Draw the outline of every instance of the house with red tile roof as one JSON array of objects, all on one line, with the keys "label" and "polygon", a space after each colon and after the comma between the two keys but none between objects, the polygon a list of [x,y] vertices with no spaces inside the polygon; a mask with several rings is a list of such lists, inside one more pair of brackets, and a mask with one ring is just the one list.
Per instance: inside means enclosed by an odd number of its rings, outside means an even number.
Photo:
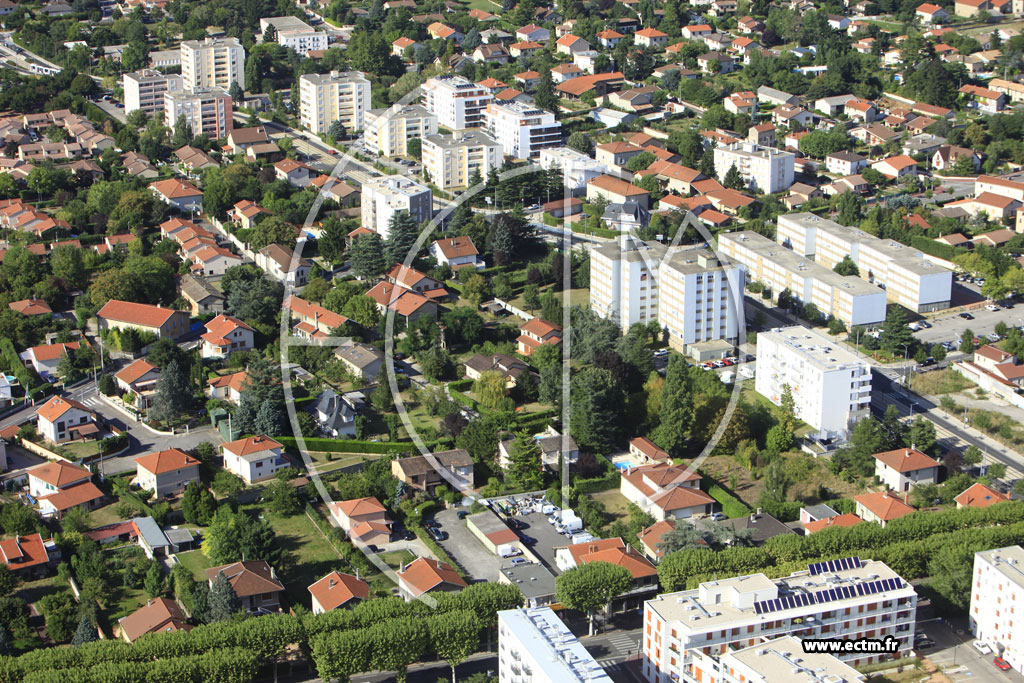
[{"label": "house with red tile roof", "polygon": [[419,597],[427,593],[440,592],[457,592],[467,587],[466,581],[448,564],[440,561],[423,557],[420,557],[403,567],[397,573],[400,594],[408,601]]},{"label": "house with red tile roof", "polygon": [[884,527],[889,521],[917,512],[914,508],[895,495],[887,491],[859,495],[854,498],[856,505],[856,515],[865,521],[878,523]]},{"label": "house with red tile roof", "polygon": [[578,36],[571,34],[565,34],[556,41],[556,53],[567,55],[571,57],[577,53],[589,51],[591,46],[586,40]]},{"label": "house with red tile roof", "polygon": [[414,52],[422,44],[408,37],[401,37],[392,42],[392,54],[404,59],[405,53],[407,49],[412,48]]},{"label": "house with red tile roof", "polygon": [[298,336],[308,339],[326,338],[336,329],[343,326],[348,321],[346,317],[329,310],[318,304],[304,300],[291,294],[284,302],[283,307],[289,311],[291,320],[298,322],[294,330]]},{"label": "house with red tile roof", "polygon": [[268,215],[270,212],[248,199],[244,199],[235,203],[229,214],[230,218],[236,222],[242,228],[249,229],[254,227],[261,216]]},{"label": "house with red tile roof", "polygon": [[254,330],[246,323],[236,318],[224,314],[220,314],[205,324],[206,332],[201,335],[202,344],[201,349],[201,354],[204,359],[220,359],[227,358],[231,353],[248,350],[254,348]]},{"label": "house with red tile roof", "polygon": [[177,178],[171,178],[151,183],[149,187],[156,197],[161,201],[175,209],[182,212],[192,212],[201,210],[202,198],[202,192],[190,183]]},{"label": "house with red tile roof", "polygon": [[684,518],[711,513],[715,500],[699,489],[701,478],[696,472],[688,472],[685,467],[671,465],[663,461],[655,464],[621,470],[620,491],[624,497],[637,505],[658,520],[674,518]]},{"label": "house with red tile roof", "polygon": [[247,484],[251,484],[273,478],[277,471],[289,467],[291,463],[282,456],[283,446],[268,436],[264,435],[255,435],[221,445],[223,457],[223,467],[243,479]]},{"label": "house with red tile roof", "polygon": [[635,437],[629,441],[629,453],[635,457],[643,465],[650,464],[656,462],[672,462],[668,453],[659,447],[652,441],[646,437]]},{"label": "house with red tile roof", "polygon": [[67,441],[81,439],[98,435],[99,429],[95,422],[96,414],[85,405],[72,399],[58,396],[53,396],[37,409],[37,431],[46,439],[52,443],[57,444]]},{"label": "house with red tile roof", "polygon": [[897,155],[879,161],[872,164],[872,168],[878,171],[890,179],[898,179],[907,176],[916,176],[918,172],[917,161],[906,155]]},{"label": "house with red tile roof", "polygon": [[588,75],[570,79],[558,84],[555,89],[559,94],[572,99],[579,99],[592,92],[597,96],[602,96],[622,85],[624,81],[624,76],[622,72],[612,72]]},{"label": "house with red tile roof", "polygon": [[533,41],[519,41],[508,45],[508,51],[511,56],[517,59],[521,57],[525,57],[529,58],[545,47],[540,43]]},{"label": "house with red tile roof", "polygon": [[274,569],[264,560],[238,562],[228,565],[206,569],[205,573],[211,588],[219,574],[223,573],[241,601],[243,607],[251,614],[260,614],[280,612],[284,587],[278,578]]},{"label": "house with red tile roof", "polygon": [[39,532],[25,536],[18,535],[8,539],[0,540],[0,561],[11,571],[22,580],[45,576],[48,569],[49,558],[47,548]]},{"label": "house with red tile roof", "polygon": [[83,507],[91,510],[99,506],[104,495],[91,480],[92,473],[83,468],[61,461],[51,461],[28,470],[28,475],[30,494],[35,498],[42,516],[60,518],[69,510],[75,507]]},{"label": "house with red tile roof", "polygon": [[167,598],[159,597],[150,600],[142,607],[127,616],[120,618],[118,622],[118,634],[125,640],[130,643],[149,633],[165,633],[183,630],[190,630],[194,627],[186,623],[186,617],[177,603]]},{"label": "house with red tile roof", "polygon": [[143,358],[134,361],[116,373],[114,378],[118,388],[122,395],[130,394],[134,396],[134,408],[141,412],[148,408],[155,392],[155,385],[159,378],[160,368]]},{"label": "house with red tile roof", "polygon": [[53,312],[48,303],[43,299],[33,298],[8,303],[10,309],[27,317],[44,316],[52,316]]},{"label": "house with red tile roof", "polygon": [[669,35],[654,28],[649,27],[634,33],[635,43],[643,47],[659,48],[663,47],[667,44]]},{"label": "house with red tile roof", "polygon": [[237,405],[239,404],[241,398],[241,394],[246,385],[247,372],[243,370],[241,371],[216,377],[207,381],[207,385],[205,393],[208,397],[221,399]]},{"label": "house with red tile roof", "polygon": [[85,340],[78,342],[66,342],[32,347],[19,354],[19,358],[27,365],[31,365],[44,381],[52,382],[57,380],[57,367],[65,354],[73,355],[82,345],[89,346]]},{"label": "house with red tile roof", "polygon": [[311,596],[312,612],[315,615],[341,608],[350,608],[361,602],[370,598],[370,587],[368,583],[354,576],[334,571],[308,587]]},{"label": "house with red tile roof", "polygon": [[852,527],[864,521],[854,513],[847,513],[817,520],[804,524],[805,534],[811,534],[828,528],[839,527]]},{"label": "house with red tile roof", "polygon": [[662,520],[644,529],[637,535],[643,552],[646,557],[653,562],[657,562],[664,556],[665,552],[659,545],[664,535],[669,532],[675,529],[675,524],[673,520]]},{"label": "house with red tile roof", "polygon": [[150,453],[135,458],[136,470],[136,482],[142,488],[153,492],[157,498],[183,492],[188,483],[200,481],[199,460],[176,448],[172,448]]},{"label": "house with red tile roof", "polygon": [[909,491],[912,487],[922,484],[934,484],[938,483],[940,463],[920,451],[913,448],[902,448],[894,450],[873,454],[876,461],[875,475],[882,483],[892,490],[899,492]]},{"label": "house with red tile roof", "polygon": [[520,335],[517,339],[517,350],[521,355],[531,356],[537,349],[546,344],[560,345],[562,338],[562,327],[535,317],[520,326]]},{"label": "house with red tile roof", "polygon": [[146,304],[110,299],[96,314],[99,330],[131,328],[143,332],[149,332],[160,338],[176,339],[189,332],[189,315],[185,312],[157,305]]},{"label": "house with red tile roof", "polygon": [[950,18],[947,10],[933,3],[923,3],[916,8],[915,15],[922,23],[928,24],[932,24],[946,21]]},{"label": "house with red tile roof", "polygon": [[[624,595],[630,595],[634,601],[639,600],[638,594],[645,593],[658,588],[657,569],[649,559],[624,542],[621,538],[607,538],[555,548],[555,557],[556,565],[562,572],[593,562],[606,562],[624,567],[630,572],[633,582],[632,586]],[[613,603],[613,610],[616,603],[622,604],[617,598]]]},{"label": "house with red tile roof", "polygon": [[587,200],[592,201],[598,197],[603,197],[611,203],[621,204],[630,201],[634,201],[644,209],[649,208],[649,192],[637,186],[615,177],[607,174],[592,178],[587,181],[587,187],[586,196]]},{"label": "house with red tile roof", "polygon": [[331,515],[348,535],[353,542],[364,545],[380,543],[387,543],[390,539],[390,527],[391,521],[387,514],[386,508],[374,497],[361,498],[329,503],[329,509]]},{"label": "house with red tile roof", "polygon": [[626,36],[612,29],[606,29],[596,35],[600,44],[607,49],[612,49]]},{"label": "house with red tile roof", "polygon": [[485,267],[485,262],[479,257],[479,253],[472,240],[469,236],[455,236],[437,240],[432,243],[430,249],[431,254],[439,264],[447,265],[453,270],[468,267],[476,269],[481,269]]},{"label": "house with red tile roof", "polygon": [[954,498],[958,510],[967,507],[984,508],[1010,500],[1010,496],[995,490],[979,482],[977,482]]},{"label": "house with red tile roof", "polygon": [[426,314],[436,319],[437,313],[437,304],[426,296],[386,281],[381,281],[365,294],[372,299],[381,315],[386,315],[388,311],[392,310],[409,324],[421,316]]}]

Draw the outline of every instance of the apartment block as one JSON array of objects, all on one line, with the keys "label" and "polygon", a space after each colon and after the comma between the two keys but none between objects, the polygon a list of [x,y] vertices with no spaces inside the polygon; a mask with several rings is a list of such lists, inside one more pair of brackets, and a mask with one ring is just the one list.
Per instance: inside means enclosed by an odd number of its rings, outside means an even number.
[{"label": "apartment block", "polygon": [[794,173],[795,155],[790,152],[784,152],[771,147],[762,147],[754,143],[741,141],[736,143],[714,147],[714,164],[719,181],[723,181],[730,168],[735,165],[747,186],[751,190],[770,194],[786,190],[794,183]]},{"label": "apartment block", "polygon": [[800,303],[813,303],[823,315],[841,320],[849,327],[856,325],[868,325],[884,321],[886,313],[886,292],[856,276],[844,276],[787,249],[761,234],[749,230],[719,234],[718,247],[720,253],[745,266],[750,280],[762,284],[771,290],[773,299],[777,300],[780,293],[787,289]]},{"label": "apartment block", "polygon": [[639,322],[646,324],[658,317],[658,287],[660,280],[657,275],[668,248],[657,242],[646,243],[625,235],[620,242],[596,247],[590,251],[591,282],[590,295],[590,308],[602,318],[616,321],[624,332],[633,324]]},{"label": "apartment block", "polygon": [[180,116],[184,115],[195,135],[206,134],[212,139],[226,138],[233,128],[233,102],[227,91],[221,88],[198,88],[193,90],[182,90],[164,93],[164,121],[173,126]]},{"label": "apartment block", "polygon": [[[757,574],[701,583],[697,589],[664,594],[645,603],[642,674],[649,683],[720,681],[720,677],[704,670],[709,658],[721,663],[751,648],[766,648],[768,643],[781,637],[847,639],[897,637],[900,651],[892,656],[909,656],[913,645],[917,598],[914,588],[882,562],[853,557],[808,565],[808,569],[776,580]],[[838,655],[840,660],[850,666],[869,665],[891,656],[854,652]],[[760,658],[756,651],[741,658],[751,668],[763,674],[771,669],[751,665]],[[787,682],[795,675],[791,668]],[[734,665],[732,676],[739,674]]]},{"label": "apartment block", "polygon": [[495,140],[482,131],[459,131],[450,136],[444,136],[436,134],[425,136],[422,140],[421,152],[424,170],[433,183],[443,190],[468,187],[475,173],[479,173],[480,179],[485,180],[491,170],[500,167],[503,159],[502,148]]},{"label": "apartment block", "polygon": [[300,55],[305,56],[309,50],[327,50],[329,41],[327,34],[315,29],[297,17],[289,16],[284,17],[260,18],[260,31],[265,35],[268,28],[273,26],[276,43],[294,50]]},{"label": "apartment block", "polygon": [[884,289],[889,300],[921,313],[945,309],[951,305],[952,271],[930,261],[923,252],[893,240],[877,238],[856,228],[843,226],[810,213],[798,213],[778,217],[776,240],[801,255],[806,256],[826,268],[832,268],[847,255],[857,264],[861,278]]},{"label": "apartment block", "polygon": [[499,648],[498,683],[607,683],[611,683],[611,679],[600,665],[549,607],[533,607],[533,608],[498,611]]},{"label": "apartment block", "polygon": [[807,423],[820,439],[844,439],[855,423],[870,414],[871,385],[871,372],[869,364],[832,340],[807,328],[796,326],[758,333],[755,390],[779,406],[788,385],[794,399],[796,417]]},{"label": "apartment block", "polygon": [[861,683],[867,677],[831,654],[804,653],[801,639],[793,636],[783,636],[742,649],[728,652],[720,656],[714,654],[706,655],[700,650],[694,650],[691,680],[701,680],[708,676],[722,683]]},{"label": "apartment block", "polygon": [[573,194],[585,194],[588,181],[603,175],[617,175],[617,170],[582,153],[567,147],[554,147],[541,150],[537,162],[546,169],[559,168],[562,172],[565,185]]},{"label": "apartment block", "polygon": [[1024,634],[1019,625],[1014,625],[1016,605],[1024,607],[1024,549],[1019,545],[975,553],[971,587],[972,592],[969,616],[971,631],[977,639],[990,645],[992,649],[1017,671],[1024,674]]},{"label": "apartment block", "polygon": [[332,71],[328,74],[306,74],[299,77],[300,93],[300,125],[316,134],[326,134],[333,121],[341,121],[349,133],[362,130],[364,126],[364,118],[371,105],[371,83],[362,72],[354,71],[344,72]]},{"label": "apartment block", "polygon": [[[159,113],[164,114],[164,93],[171,91],[178,91],[182,89],[182,77],[177,74],[163,74],[158,71],[150,69],[144,69],[139,71],[123,74],[123,85],[125,113],[141,109],[151,116]],[[174,126],[171,120],[170,125]]]},{"label": "apartment block", "polygon": [[519,102],[500,103],[490,102],[484,112],[485,125],[488,132],[502,147],[505,154],[517,159],[532,159],[538,157],[543,148],[562,146],[562,134],[561,125],[552,113],[530,104]]},{"label": "apartment block", "polygon": [[389,157],[407,155],[407,144],[410,139],[420,139],[437,133],[438,120],[436,116],[420,104],[367,110],[364,116],[364,134],[366,142],[379,153]]},{"label": "apartment block", "polygon": [[245,86],[245,51],[237,38],[207,38],[201,41],[183,41],[180,46],[183,89],[220,88],[229,91],[233,82],[244,90]]},{"label": "apartment block", "polygon": [[433,197],[430,189],[410,179],[399,176],[384,176],[378,178],[374,178],[362,185],[361,204],[361,214],[362,226],[378,233],[383,239],[387,238],[391,219],[397,213],[403,211],[409,212],[418,225],[433,218]]},{"label": "apartment block", "polygon": [[425,107],[437,116],[439,125],[454,130],[484,126],[484,111],[493,98],[491,91],[461,76],[455,75],[442,75],[430,79],[422,86]]}]

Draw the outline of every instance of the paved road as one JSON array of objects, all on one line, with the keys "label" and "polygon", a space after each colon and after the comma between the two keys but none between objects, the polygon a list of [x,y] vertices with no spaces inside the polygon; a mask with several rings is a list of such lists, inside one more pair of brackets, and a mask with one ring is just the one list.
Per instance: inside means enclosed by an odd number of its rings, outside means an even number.
[{"label": "paved road", "polygon": [[967,630],[959,626],[960,634],[947,622],[933,619],[917,623],[916,631],[925,633],[935,641],[936,647],[922,652],[927,658],[935,664],[955,683],[1020,683],[1024,678],[1020,673],[1012,670],[1003,673],[992,664],[993,655],[983,655],[973,647],[973,635]]}]

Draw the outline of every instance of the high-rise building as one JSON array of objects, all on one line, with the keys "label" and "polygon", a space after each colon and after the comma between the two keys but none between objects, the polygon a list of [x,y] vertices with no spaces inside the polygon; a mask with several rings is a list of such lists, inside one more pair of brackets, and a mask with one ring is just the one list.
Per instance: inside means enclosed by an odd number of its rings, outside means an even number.
[{"label": "high-rise building", "polygon": [[[642,675],[650,683],[720,681],[720,675],[703,669],[709,658],[720,662],[748,648],[767,648],[766,642],[790,635],[802,639],[898,639],[895,651],[883,653],[849,652],[838,655],[840,661],[856,667],[910,654],[914,637],[917,597],[914,587],[882,562],[853,557],[808,565],[808,569],[773,581],[762,573],[702,583],[696,589],[664,594],[645,602]],[[758,661],[748,656],[743,661]]]},{"label": "high-rise building", "polygon": [[461,76],[455,75],[441,75],[430,79],[422,86],[426,108],[437,116],[439,125],[454,130],[484,126],[484,111],[488,103],[493,100],[493,94],[489,90]]},{"label": "high-rise building", "polygon": [[365,113],[371,108],[371,83],[362,72],[354,71],[344,72],[332,71],[328,74],[306,74],[299,77],[300,93],[300,122],[303,127],[317,134],[325,134],[334,121],[341,121],[347,132],[352,133],[363,129]]},{"label": "high-rise building", "polygon": [[408,154],[407,144],[410,139],[421,139],[437,133],[438,122],[437,117],[421,105],[406,105],[387,108],[366,110],[364,117],[364,137],[369,146],[385,156],[404,156]]},{"label": "high-rise building", "polygon": [[856,228],[844,226],[811,213],[798,213],[780,216],[777,221],[776,240],[781,244],[829,269],[848,256],[857,266],[861,278],[884,288],[889,300],[921,313],[949,308],[951,301],[952,271],[929,260],[922,251],[889,239],[878,238]]},{"label": "high-rise building", "polygon": [[826,267],[797,254],[761,234],[751,231],[737,231],[718,235],[718,250],[734,261],[745,265],[751,281],[760,283],[768,289],[776,301],[783,292],[791,293],[799,303],[813,303],[822,315],[839,319],[848,326],[876,324],[886,318],[886,293],[879,288],[853,275],[841,275]]},{"label": "high-rise building", "polygon": [[768,194],[784,191],[794,183],[794,173],[795,155],[790,152],[785,152],[769,147],[762,147],[756,144],[744,141],[714,147],[714,164],[718,179],[723,182],[730,168],[735,165],[745,183],[750,189]]},{"label": "high-rise building", "polygon": [[758,333],[755,390],[779,406],[787,386],[794,400],[796,417],[811,426],[820,438],[844,438],[857,421],[869,416],[871,395],[871,370],[869,364],[832,340],[807,328],[796,326]]},{"label": "high-rise building", "polygon": [[502,147],[483,131],[469,130],[455,133],[451,136],[433,135],[425,136],[422,141],[422,159],[424,170],[431,181],[442,190],[468,187],[475,172],[479,173],[481,180],[486,180],[491,169],[500,167],[503,159]]},{"label": "high-rise building", "polygon": [[1017,606],[1024,606],[1024,549],[1019,545],[975,553],[971,585],[971,599],[969,615],[971,631],[979,641],[986,643],[1018,672],[1024,673],[1024,633],[1021,629],[1015,611]]},{"label": "high-rise building", "polygon": [[183,115],[191,127],[194,135],[205,134],[214,139],[226,138],[233,128],[233,103],[228,93],[223,88],[198,88],[194,90],[181,90],[164,93],[164,112],[165,122],[172,127],[176,124],[178,117]]},{"label": "high-rise building", "polygon": [[505,154],[515,158],[530,159],[537,157],[542,149],[561,146],[562,142],[561,124],[552,113],[531,104],[520,102],[499,103],[490,102],[484,112],[485,123],[488,132],[502,147]]},{"label": "high-rise building", "polygon": [[570,630],[549,607],[533,607],[533,608],[498,611],[499,652],[498,673],[498,683],[611,683],[611,679],[601,666],[577,639]]},{"label": "high-rise building", "polygon": [[[125,113],[141,109],[151,116],[159,113],[164,114],[164,93],[171,91],[177,91],[182,89],[182,77],[177,74],[163,74],[158,71],[150,69],[144,69],[139,71],[123,74],[123,85]],[[174,125],[172,120],[169,125]]]},{"label": "high-rise building", "polygon": [[230,91],[232,83],[237,83],[240,88],[245,89],[245,51],[237,38],[219,37],[221,38],[207,38],[201,41],[195,40],[183,41],[180,46],[181,56],[181,71],[183,86],[185,90],[215,87]]},{"label": "high-rise building", "polygon": [[297,17],[291,16],[260,18],[260,30],[265,35],[268,28],[273,27],[275,42],[285,47],[295,50],[298,54],[305,56],[309,50],[327,50],[329,41],[327,34],[315,29]]},{"label": "high-rise building", "polygon": [[378,178],[374,178],[362,185],[361,200],[361,212],[362,226],[377,232],[384,240],[388,236],[390,221],[395,214],[402,211],[408,212],[418,225],[432,218],[433,212],[433,197],[430,189],[410,179],[399,176],[385,176]]}]

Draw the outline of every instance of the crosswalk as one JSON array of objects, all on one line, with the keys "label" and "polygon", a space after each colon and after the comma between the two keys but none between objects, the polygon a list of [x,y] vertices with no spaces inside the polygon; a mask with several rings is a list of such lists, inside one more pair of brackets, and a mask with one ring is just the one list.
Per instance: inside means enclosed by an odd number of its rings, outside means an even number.
[{"label": "crosswalk", "polygon": [[624,655],[632,651],[636,651],[638,646],[638,642],[636,638],[628,633],[618,632],[607,634],[607,639],[612,647],[617,651],[619,656]]}]

